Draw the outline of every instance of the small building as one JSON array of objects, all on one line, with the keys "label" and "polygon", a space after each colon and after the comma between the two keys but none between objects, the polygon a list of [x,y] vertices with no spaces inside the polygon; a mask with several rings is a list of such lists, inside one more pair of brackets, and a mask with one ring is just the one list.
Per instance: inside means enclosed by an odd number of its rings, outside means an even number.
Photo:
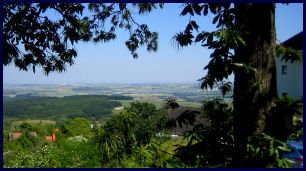
[{"label": "small building", "polygon": [[[24,134],[21,132],[16,132],[14,133],[9,133],[8,137],[9,141],[15,140],[16,139],[22,136]],[[36,138],[37,137],[37,133],[35,132],[30,132],[29,134],[34,137]]]},{"label": "small building", "polygon": [[45,139],[49,142],[55,142],[57,140],[56,135],[56,133],[60,131],[60,129],[59,128],[55,128],[54,130],[53,128],[53,132],[51,136],[46,136]]},{"label": "small building", "polygon": [[[282,60],[282,56],[278,57],[277,57],[276,61],[277,79],[277,85],[278,95],[281,96],[287,95],[292,97],[296,99],[301,98],[303,98],[303,60],[301,63],[297,61],[291,62],[293,61],[287,60],[289,61]],[[286,48],[290,47],[290,48],[303,51],[303,31],[302,31],[284,42],[280,45]]]},{"label": "small building", "polygon": [[203,109],[190,107],[185,107],[179,106],[179,107],[172,109],[168,109],[168,118],[170,121],[174,121],[176,126],[173,127],[170,132],[172,138],[173,137],[183,136],[184,133],[193,129],[194,127],[194,125],[186,125],[184,124],[180,125],[179,122],[180,118],[185,116],[182,115],[190,115],[194,114],[195,116],[195,124],[203,124],[203,126],[208,127],[212,126],[211,125],[210,120],[207,118],[202,117],[199,115]]},{"label": "small building", "polygon": [[24,134],[20,132],[16,132],[14,133],[9,133],[9,136],[8,134],[9,141],[11,141],[18,138]]}]

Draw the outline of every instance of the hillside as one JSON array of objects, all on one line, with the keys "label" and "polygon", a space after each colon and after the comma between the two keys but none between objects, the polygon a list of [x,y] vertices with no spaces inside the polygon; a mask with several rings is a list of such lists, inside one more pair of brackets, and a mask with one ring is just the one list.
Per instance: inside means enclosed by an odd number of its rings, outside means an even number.
[{"label": "hillside", "polygon": [[4,96],[3,100],[4,100],[3,106],[4,108],[4,118],[15,118],[48,119],[63,119],[68,118],[83,117],[91,119],[99,119],[107,116],[111,114],[113,108],[121,106],[121,103],[115,100],[133,99],[131,97],[119,96],[93,95],[82,95],[59,97],[43,97],[33,96],[29,95],[26,95],[11,97]]}]

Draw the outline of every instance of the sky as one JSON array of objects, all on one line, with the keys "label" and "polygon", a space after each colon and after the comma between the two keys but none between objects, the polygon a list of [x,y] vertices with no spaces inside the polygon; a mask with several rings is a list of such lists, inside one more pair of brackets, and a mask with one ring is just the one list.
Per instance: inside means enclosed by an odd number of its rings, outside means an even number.
[{"label": "sky", "polygon": [[[31,70],[27,71],[20,71],[12,65],[7,66],[3,66],[3,84],[63,84],[86,83],[196,83],[198,79],[205,76],[206,71],[202,69],[208,64],[211,51],[197,44],[192,45],[182,49],[177,49],[171,40],[175,33],[184,30],[190,17],[179,15],[183,9],[182,4],[166,4],[162,10],[153,10],[151,13],[134,17],[138,22],[147,24],[151,31],[157,31],[159,35],[159,47],[157,52],[148,52],[143,48],[138,49],[139,58],[134,60],[124,43],[128,38],[128,33],[123,30],[117,32],[117,38],[114,42],[100,44],[86,43],[79,43],[76,47],[78,55],[73,66],[67,68],[67,70],[61,73],[54,72],[46,76],[41,69],[37,69],[35,75]],[[277,4],[276,13],[276,34],[278,43],[286,40],[303,30],[303,4],[292,3],[288,5],[282,4]],[[196,17],[192,18],[200,25],[200,30],[212,31],[215,27],[211,24],[212,16],[206,17]]]}]

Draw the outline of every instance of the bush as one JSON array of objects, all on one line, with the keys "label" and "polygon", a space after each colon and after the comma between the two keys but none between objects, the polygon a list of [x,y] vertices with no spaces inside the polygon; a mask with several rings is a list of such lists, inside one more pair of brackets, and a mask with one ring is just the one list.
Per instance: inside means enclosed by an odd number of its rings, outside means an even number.
[{"label": "bush", "polygon": [[23,152],[18,155],[16,159],[8,162],[4,167],[11,168],[93,168],[100,167],[100,158],[97,146],[92,142],[78,142],[66,141],[62,140],[60,144],[54,144],[46,145],[34,152],[28,153]]},{"label": "bush", "polygon": [[214,167],[219,165],[225,167],[230,166],[232,161],[232,157],[234,153],[234,147],[232,133],[232,109],[230,105],[220,99],[214,99],[216,100],[206,101],[203,104],[204,116],[208,118],[211,123],[211,127],[206,127],[202,124],[195,124],[193,130],[185,132],[183,137],[189,142],[185,145],[180,145],[176,150],[175,157],[179,158],[181,162],[190,167]]},{"label": "bush", "polygon": [[281,157],[284,152],[290,152],[290,150],[286,143],[276,139],[266,134],[262,133],[258,135],[250,138],[248,143],[247,146],[247,150],[248,154],[246,155],[245,162],[245,167],[267,168],[276,167],[283,168],[287,168],[291,165],[290,164],[287,159],[282,159]]},{"label": "bush", "polygon": [[88,137],[92,136],[92,130],[90,126],[90,121],[84,118],[76,118],[74,119],[70,119],[64,122],[62,128],[61,126],[62,132],[62,133],[68,136],[77,136],[82,135],[86,137]]}]

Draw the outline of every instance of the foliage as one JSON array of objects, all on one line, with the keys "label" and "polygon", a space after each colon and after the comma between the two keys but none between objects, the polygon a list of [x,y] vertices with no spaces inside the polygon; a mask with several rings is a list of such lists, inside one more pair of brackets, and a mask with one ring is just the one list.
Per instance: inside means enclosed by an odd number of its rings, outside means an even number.
[{"label": "foliage", "polygon": [[288,139],[291,140],[298,140],[303,139],[303,118],[300,116],[296,116],[294,117],[293,118],[293,124],[292,133],[289,135]]},{"label": "foliage", "polygon": [[[244,4],[234,3],[236,4],[225,3],[221,4],[207,3],[187,3],[182,11],[181,16],[190,15],[185,31],[176,34],[172,39],[177,42],[178,47],[184,47],[195,43],[199,43],[203,46],[213,50],[210,56],[211,60],[203,69],[208,70],[206,75],[199,80],[202,81],[201,88],[210,88],[228,78],[229,74],[235,73],[234,106],[234,125],[235,146],[237,153],[234,157],[236,167],[241,167],[243,155],[246,151],[246,141],[248,137],[272,128],[269,132],[281,134],[287,137],[290,130],[284,131],[279,130],[279,128],[289,127],[285,120],[293,120],[276,114],[275,112],[268,113],[274,104],[277,95],[276,86],[275,51],[278,53],[288,53],[284,56],[292,56],[286,59],[301,59],[301,53],[291,49],[275,49],[275,4],[253,4],[255,3]],[[211,32],[203,31],[199,31],[199,27],[192,16],[197,15],[207,16],[209,11],[213,14],[212,24],[216,24],[216,30]],[[281,117],[285,121],[279,122]]]},{"label": "foliage", "polygon": [[[204,31],[199,31],[199,27],[196,21],[190,19],[184,31],[176,34],[173,38],[174,41],[177,42],[178,47],[182,47],[186,46],[191,45],[192,42],[199,43],[203,46],[209,49],[214,49],[214,52],[210,55],[211,61],[203,68],[208,70],[207,75],[199,80],[202,81],[201,88],[212,88],[215,83],[220,82],[224,79],[227,79],[230,74],[232,74],[235,69],[240,68],[245,68],[249,67],[243,64],[238,64],[233,61],[234,55],[231,51],[239,46],[245,46],[245,42],[241,37],[241,33],[234,24],[236,12],[230,3],[219,4],[209,3],[189,3],[185,5],[181,15],[184,16],[189,14],[190,16],[199,15],[207,16],[209,11],[214,15],[213,24],[217,24],[216,29],[218,30],[210,32]],[[195,36],[192,34],[196,33]]]},{"label": "foliage", "polygon": [[303,59],[303,52],[299,50],[296,50],[290,47],[284,47],[280,45],[276,47],[276,51],[277,57],[281,57],[281,60],[284,60],[286,62],[290,60],[291,63],[295,62],[295,61],[299,63],[302,63]]},{"label": "foliage", "polygon": [[291,140],[296,140],[303,139],[303,128],[301,128],[297,130],[292,132],[289,136],[288,139]]},{"label": "foliage", "polygon": [[[22,152],[29,152],[37,149],[44,145],[45,142],[46,144],[45,137],[49,126],[51,127],[51,131],[54,128],[53,125],[40,125],[30,124],[27,122],[21,122],[20,126],[15,124],[15,122],[11,121],[5,121],[6,124],[3,128],[3,151],[8,155],[4,156],[5,160],[7,160],[7,156],[14,157],[17,153]],[[9,133],[13,133],[11,132],[22,132],[23,134],[22,136],[18,138],[11,141],[9,141]],[[36,132],[37,136],[35,137],[29,133],[33,131]],[[15,125],[15,127],[13,127],[13,122]],[[20,129],[20,127],[22,128],[24,129]]]},{"label": "foliage", "polygon": [[[89,119],[100,119],[107,116],[111,114],[113,108],[121,105],[121,103],[113,100],[121,99],[121,97],[117,97],[100,95],[83,95],[81,96],[66,96],[61,98],[55,97],[41,97],[33,96],[21,98],[9,98],[5,100],[3,105],[4,111],[4,116],[7,117],[30,118],[45,119],[52,119],[59,120],[67,118],[85,117]],[[123,95],[122,98],[126,98]]]},{"label": "foliage", "polygon": [[211,129],[215,129],[219,132],[222,132],[232,134],[232,127],[233,121],[232,110],[233,110],[231,105],[220,99],[217,99],[209,101],[204,101],[203,106],[204,116],[210,119],[211,123]]},{"label": "foliage", "polygon": [[99,153],[101,157],[101,162],[102,166],[106,165],[108,162],[116,160],[116,161],[121,159],[124,152],[124,151],[121,150],[124,148],[123,140],[119,137],[112,133],[105,130],[105,129],[102,128],[97,131],[93,141],[99,145]]},{"label": "foliage", "polygon": [[141,144],[145,144],[149,142],[150,142],[150,138],[154,136],[157,132],[161,132],[164,130],[166,121],[167,121],[167,114],[157,109],[155,105],[152,104],[147,102],[143,103],[137,101],[132,103],[131,103],[130,107],[125,109],[127,110],[126,111],[134,113],[137,115],[135,119],[136,120],[135,131],[136,141]]},{"label": "foliage", "polygon": [[[177,159],[173,157],[173,155],[170,150],[163,151],[165,150],[161,149],[162,141],[154,138],[150,140],[150,142],[144,145],[136,146],[133,148],[133,152],[131,156],[130,154],[128,160],[126,156],[124,156],[122,163],[121,161],[121,166],[124,167],[133,167],[133,168],[137,167],[164,168],[183,167],[184,165],[177,160]],[[174,140],[167,140],[171,142]]]},{"label": "foliage", "polygon": [[[291,133],[294,132],[298,131],[298,129],[302,128],[302,124],[299,125],[301,126],[294,126],[293,118],[295,117],[299,117],[300,118],[303,113],[303,102],[300,98],[296,100],[289,96],[282,96],[284,97],[280,97],[276,100],[276,104],[271,110],[272,116],[270,116],[269,120],[271,120],[271,126],[270,124],[268,128],[267,126],[266,132],[273,135],[279,139],[284,140],[286,140]],[[285,125],[280,128],[281,127],[277,125]]]},{"label": "foliage", "polygon": [[9,161],[9,163],[3,167],[12,168],[70,168],[92,168],[100,166],[99,159],[99,155],[98,155],[96,146],[91,142],[78,142],[64,141],[57,145],[45,145],[40,149],[34,152],[30,153],[20,153],[15,160]]},{"label": "foliage", "polygon": [[180,107],[179,106],[179,105],[177,101],[177,98],[173,97],[169,97],[165,99],[166,102],[164,106],[165,109],[170,109],[168,108],[173,109]]},{"label": "foliage", "polygon": [[250,138],[247,146],[248,150],[248,153],[245,158],[245,167],[267,168],[274,167],[286,168],[290,167],[290,162],[285,159],[281,159],[282,153],[291,151],[289,147],[283,142],[263,133],[262,133],[258,135]]},{"label": "foliage", "polygon": [[[39,139],[29,134],[29,132],[25,132],[24,134],[13,141],[9,142],[10,141],[4,141],[3,148],[4,151],[17,151],[15,152],[29,151],[33,150],[39,143]],[[6,139],[9,136],[5,136]]]},{"label": "foliage", "polygon": [[224,98],[226,94],[232,92],[232,83],[230,81],[224,82],[226,81],[221,81],[221,83],[219,83],[219,89],[218,87],[219,90],[222,94],[223,98]]},{"label": "foliage", "polygon": [[284,97],[279,97],[276,103],[277,108],[274,110],[277,110],[279,112],[283,111],[281,112],[287,113],[293,115],[301,115],[302,113],[303,104],[303,100],[302,99],[298,99],[296,100],[289,96],[282,96]]},{"label": "foliage", "polygon": [[132,147],[135,144],[145,144],[149,142],[151,137],[154,137],[156,133],[162,131],[167,120],[166,114],[160,111],[158,111],[154,105],[146,102],[145,103],[141,103],[137,101],[131,103],[130,107],[124,109],[124,111],[116,115],[112,115],[109,119],[104,126],[104,129],[108,132],[112,133],[117,136],[123,139],[127,153],[131,153]]},{"label": "foliage", "polygon": [[[75,141],[70,138],[66,139],[65,136],[58,135],[57,142],[44,145],[36,149],[30,147],[36,144],[30,144],[31,140],[20,139],[21,141],[14,141],[19,143],[20,151],[6,154],[4,162],[4,167],[24,167],[43,168],[47,167],[54,168],[70,168],[85,167],[89,168],[98,167],[115,167],[132,168],[155,167],[167,168],[178,167],[232,167],[232,161],[235,151],[233,147],[232,126],[232,106],[220,99],[203,102],[203,113],[196,113],[209,119],[211,123],[211,127],[204,127],[203,125],[195,123],[191,120],[183,122],[184,118],[188,120],[188,117],[181,117],[182,124],[194,124],[194,130],[186,132],[182,141],[171,139],[162,139],[158,138],[153,135],[148,137],[148,141],[144,141],[140,138],[146,139],[147,132],[137,133],[137,130],[143,131],[142,127],[151,128],[147,120],[152,119],[149,117],[159,117],[158,111],[154,105],[137,102],[133,103],[121,113],[116,115],[112,115],[100,129],[97,129],[93,140],[89,137],[87,141]],[[282,142],[265,134],[261,134],[255,137],[250,137],[248,144],[248,152],[244,160],[244,167],[289,167],[288,162],[280,158],[283,152],[288,150],[287,145]],[[76,125],[80,127],[85,124],[85,127],[88,128],[86,119],[76,118],[66,122],[64,125],[71,129],[78,129]],[[73,122],[79,120],[85,122]]]},{"label": "foliage", "polygon": [[204,112],[204,116],[209,118],[211,122],[211,127],[206,127],[202,124],[196,124],[192,130],[185,133],[184,137],[189,142],[185,145],[181,145],[175,150],[176,152],[175,157],[179,157],[180,161],[191,167],[214,167],[220,165],[224,167],[230,166],[234,150],[233,146],[232,129],[232,108],[226,103],[221,100],[218,99],[210,101],[204,102],[203,106]]},{"label": "foliage", "polygon": [[28,133],[30,132],[25,132],[24,135],[20,136],[22,137],[17,138],[17,142],[21,145],[23,149],[27,149],[32,147],[36,145],[37,141],[36,137],[33,137],[33,136]]},{"label": "foliage", "polygon": [[[31,66],[34,73],[37,66],[41,66],[47,76],[51,71],[56,71],[60,72],[66,70],[66,64],[73,65],[75,56],[77,58],[77,52],[74,46],[78,42],[82,41],[104,42],[108,42],[115,39],[116,35],[115,31],[119,28],[128,30],[130,37],[125,43],[134,58],[138,57],[136,50],[141,46],[145,45],[148,51],[156,51],[158,47],[157,41],[158,39],[158,33],[150,31],[147,25],[138,23],[133,19],[134,10],[138,10],[138,14],[148,13],[153,9],[162,8],[164,4],[142,3],[134,4],[120,3],[92,3],[88,4],[88,15],[85,15],[85,4],[75,3],[4,3],[3,9],[4,11],[3,34],[4,53],[3,64],[8,65],[13,63],[18,69],[27,71]],[[51,12],[55,12],[58,17],[53,19],[47,15]]]},{"label": "foliage", "polygon": [[63,133],[64,134],[71,137],[71,136],[75,136],[82,135],[86,137],[90,137],[92,133],[91,125],[90,121],[84,118],[76,118],[74,119],[70,119],[64,122],[61,128],[61,130]]},{"label": "foliage", "polygon": [[146,102],[144,103],[136,102],[130,103],[130,107],[126,108],[118,114],[113,114],[106,122],[96,133],[95,142],[99,143],[99,147],[102,158],[102,167],[150,167],[154,162],[152,158],[155,153],[157,145],[153,138],[154,138],[157,132],[162,131],[167,120],[167,116],[162,112],[156,109],[154,105]]},{"label": "foliage", "polygon": [[26,122],[24,122],[19,126],[20,132],[30,132],[35,131],[35,130],[32,125]]}]

